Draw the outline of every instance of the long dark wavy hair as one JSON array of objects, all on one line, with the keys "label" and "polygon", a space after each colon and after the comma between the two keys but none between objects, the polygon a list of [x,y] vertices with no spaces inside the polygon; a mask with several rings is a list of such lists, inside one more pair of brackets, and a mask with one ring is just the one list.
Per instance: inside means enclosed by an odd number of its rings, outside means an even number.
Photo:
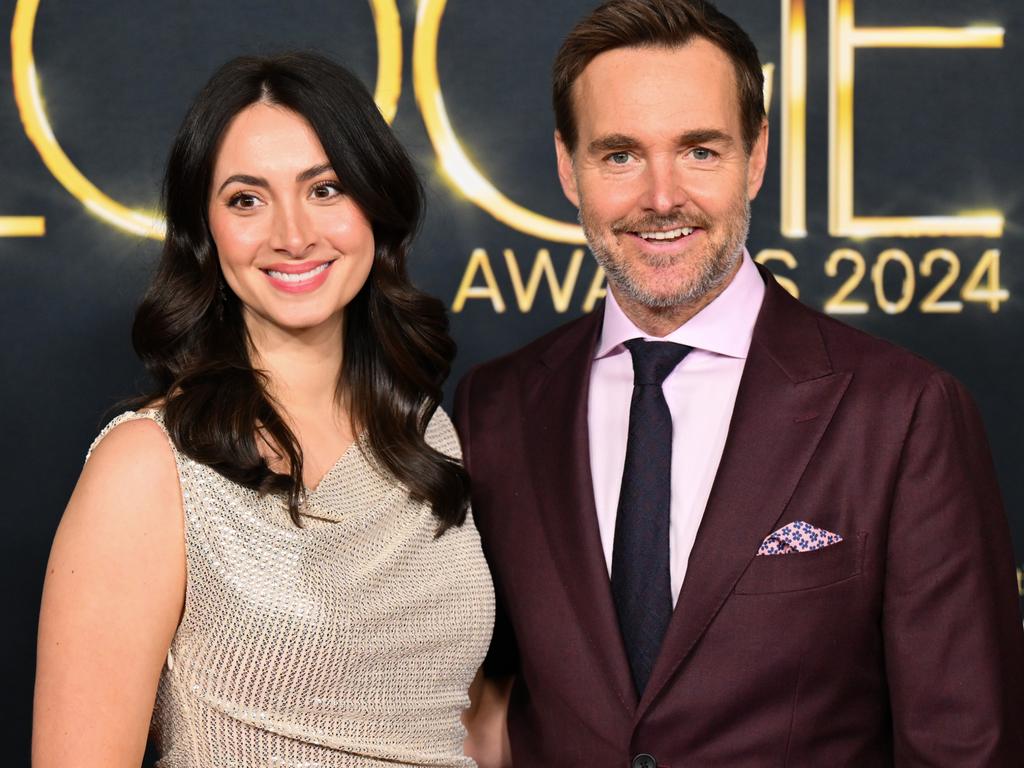
[{"label": "long dark wavy hair", "polygon": [[[163,186],[167,234],[157,272],[138,309],[133,328],[133,345],[152,377],[154,387],[134,404],[162,401],[169,434],[179,450],[235,482],[263,493],[284,493],[293,522],[301,525],[303,451],[268,391],[266,374],[253,366],[241,303],[224,282],[207,217],[215,159],[227,126],[240,111],[257,102],[279,105],[305,118],[316,133],[343,188],[371,223],[375,244],[374,261],[366,283],[345,309],[343,363],[337,391],[345,394],[354,430],[366,430],[371,457],[418,501],[428,502],[439,521],[437,535],[464,521],[468,503],[468,478],[461,464],[426,444],[425,429],[439,404],[455,350],[442,303],[411,286],[405,257],[422,212],[422,189],[410,159],[392,133],[367,90],[352,73],[321,55],[302,52],[268,58],[240,57],[225,64],[206,85],[190,109],[172,145]],[[287,471],[274,472],[259,450],[261,439],[278,451]]]}]

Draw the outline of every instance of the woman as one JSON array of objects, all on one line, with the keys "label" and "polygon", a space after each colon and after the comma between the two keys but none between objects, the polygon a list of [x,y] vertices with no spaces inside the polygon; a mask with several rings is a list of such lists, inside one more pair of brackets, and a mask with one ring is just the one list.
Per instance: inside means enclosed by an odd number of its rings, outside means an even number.
[{"label": "woman", "polygon": [[468,509],[468,487],[452,426],[437,404],[454,350],[441,303],[418,292],[407,280],[404,257],[421,211],[421,192],[414,170],[365,89],[350,73],[318,55],[292,54],[272,59],[238,58],[218,71],[194,103],[172,147],[164,188],[168,232],[159,269],[136,317],[133,339],[157,386],[132,411],[117,418],[98,437],[54,539],[40,618],[33,755],[35,766],[139,766],[151,720],[163,767],[473,765],[463,754],[461,717],[470,683],[488,645],[493,617],[493,591]]}]

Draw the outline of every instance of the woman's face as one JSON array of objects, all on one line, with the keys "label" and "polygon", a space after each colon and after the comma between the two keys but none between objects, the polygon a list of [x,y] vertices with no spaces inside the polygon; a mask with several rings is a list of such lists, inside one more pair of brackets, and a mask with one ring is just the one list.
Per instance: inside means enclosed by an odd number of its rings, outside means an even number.
[{"label": "woman's face", "polygon": [[249,331],[280,329],[293,332],[342,324],[343,310],[367,280],[374,256],[374,240],[371,225],[355,202],[345,194],[316,134],[304,118],[284,108],[257,102],[239,113],[228,126],[216,159],[209,203],[209,223],[226,283],[242,302]]}]

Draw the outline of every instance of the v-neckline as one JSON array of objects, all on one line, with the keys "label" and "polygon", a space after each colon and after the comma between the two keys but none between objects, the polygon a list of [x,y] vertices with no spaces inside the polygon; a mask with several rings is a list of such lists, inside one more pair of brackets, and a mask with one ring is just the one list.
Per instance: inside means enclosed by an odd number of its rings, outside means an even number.
[{"label": "v-neckline", "polygon": [[365,440],[367,434],[365,431],[356,436],[321,476],[317,483],[311,488],[304,484],[304,488],[307,498],[316,495],[319,490],[323,487],[325,483],[346,460],[349,455],[355,450],[359,450],[359,444]]}]

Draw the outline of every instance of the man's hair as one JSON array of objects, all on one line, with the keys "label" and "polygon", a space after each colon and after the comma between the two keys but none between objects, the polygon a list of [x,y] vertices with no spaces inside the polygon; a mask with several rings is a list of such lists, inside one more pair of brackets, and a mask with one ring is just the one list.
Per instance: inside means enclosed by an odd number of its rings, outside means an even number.
[{"label": "man's hair", "polygon": [[553,66],[553,103],[556,126],[566,147],[573,153],[578,139],[573,100],[573,85],[589,63],[601,53],[620,48],[653,47],[681,47],[697,38],[703,38],[720,48],[733,63],[736,75],[744,145],[749,155],[765,117],[763,94],[763,74],[757,50],[750,38],[734,21],[705,0],[607,0],[576,25],[562,44]]}]

